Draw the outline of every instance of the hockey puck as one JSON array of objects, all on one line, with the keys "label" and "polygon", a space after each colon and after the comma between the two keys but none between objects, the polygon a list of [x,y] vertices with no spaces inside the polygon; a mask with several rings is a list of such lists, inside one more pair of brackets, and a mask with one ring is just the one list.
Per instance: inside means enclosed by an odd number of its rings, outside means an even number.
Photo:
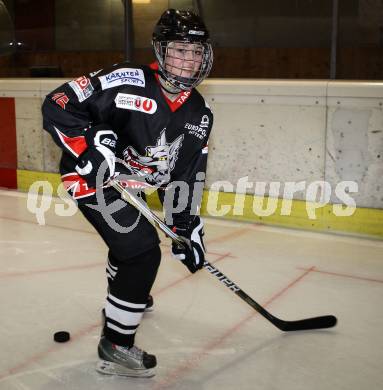
[{"label": "hockey puck", "polygon": [[54,333],[54,341],[61,343],[66,342],[70,339],[70,333],[66,331],[61,331]]}]

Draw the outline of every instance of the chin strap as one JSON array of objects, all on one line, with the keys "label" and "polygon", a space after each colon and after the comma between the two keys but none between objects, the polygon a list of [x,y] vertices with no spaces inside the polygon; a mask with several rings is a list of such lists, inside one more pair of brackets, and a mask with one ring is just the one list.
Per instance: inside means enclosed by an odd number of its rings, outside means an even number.
[{"label": "chin strap", "polygon": [[158,79],[162,87],[163,88],[169,93],[173,94],[177,94],[183,91],[181,89],[174,86],[169,82],[163,78],[161,74],[159,72],[158,77],[159,75]]}]

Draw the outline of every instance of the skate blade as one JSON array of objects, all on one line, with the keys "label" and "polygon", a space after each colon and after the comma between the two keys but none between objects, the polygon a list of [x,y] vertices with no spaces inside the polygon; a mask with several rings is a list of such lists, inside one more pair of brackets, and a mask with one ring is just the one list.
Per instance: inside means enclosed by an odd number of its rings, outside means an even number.
[{"label": "skate blade", "polygon": [[104,360],[100,360],[97,364],[96,371],[102,374],[107,375],[114,375],[132,377],[140,377],[145,378],[154,377],[155,373],[154,369],[130,369],[119,364]]}]

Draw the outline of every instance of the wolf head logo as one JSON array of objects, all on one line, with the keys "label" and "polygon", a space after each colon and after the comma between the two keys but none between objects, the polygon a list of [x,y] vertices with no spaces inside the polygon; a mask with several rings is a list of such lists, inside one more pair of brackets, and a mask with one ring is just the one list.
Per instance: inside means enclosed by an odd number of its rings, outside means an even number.
[{"label": "wolf head logo", "polygon": [[141,155],[131,146],[124,150],[123,154],[125,163],[132,173],[141,176],[143,176],[148,183],[154,185],[162,185],[168,183],[170,180],[170,172],[174,169],[182,143],[184,136],[183,134],[178,137],[171,143],[167,143],[165,131],[165,127],[158,138],[155,146],[147,146],[145,149],[146,152],[144,156]]}]

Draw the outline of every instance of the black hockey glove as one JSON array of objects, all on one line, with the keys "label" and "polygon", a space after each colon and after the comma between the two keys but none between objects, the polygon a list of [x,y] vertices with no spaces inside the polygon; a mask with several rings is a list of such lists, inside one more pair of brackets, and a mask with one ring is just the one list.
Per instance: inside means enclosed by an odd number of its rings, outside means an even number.
[{"label": "black hockey glove", "polygon": [[203,267],[205,259],[205,247],[203,241],[204,232],[203,227],[203,222],[201,218],[197,215],[187,229],[183,229],[174,227],[172,230],[179,235],[188,239],[191,244],[191,248],[188,247],[184,248],[179,248],[174,242],[172,245],[172,255],[178,260],[182,261],[191,273],[196,273],[195,272]]},{"label": "black hockey glove", "polygon": [[[85,179],[89,187],[96,188],[96,184],[101,184],[106,182],[115,174],[115,154],[117,138],[117,135],[111,130],[109,125],[102,124],[91,128],[86,131],[85,137],[88,147],[80,156],[75,169],[80,176]],[[100,177],[97,183],[97,176],[99,172]]]}]

